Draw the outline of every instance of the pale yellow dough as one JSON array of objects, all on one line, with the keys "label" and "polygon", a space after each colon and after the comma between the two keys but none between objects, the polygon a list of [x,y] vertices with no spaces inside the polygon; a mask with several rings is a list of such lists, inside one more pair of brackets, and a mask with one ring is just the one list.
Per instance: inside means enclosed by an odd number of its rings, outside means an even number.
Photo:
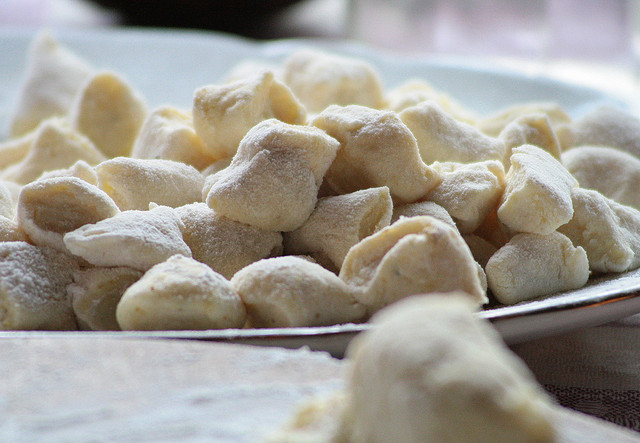
[{"label": "pale yellow dough", "polygon": [[487,161],[467,164],[451,163],[442,164],[436,163],[431,166],[440,173],[442,179],[441,183],[427,194],[427,200],[432,201],[443,207],[448,212],[455,222],[458,229],[461,233],[471,233],[477,229],[496,206],[505,189],[505,174],[503,164],[495,159]]},{"label": "pale yellow dough", "polygon": [[346,404],[335,440],[353,443],[399,442],[408,443],[438,442],[443,443],[480,443],[555,442],[555,433],[552,423],[552,401],[522,361],[508,349],[495,330],[488,324],[473,317],[474,305],[464,293],[432,294],[410,297],[383,311],[372,319],[373,327],[353,340],[346,353],[351,366],[347,381]]},{"label": "pale yellow dough", "polygon": [[201,201],[204,178],[195,167],[186,164],[169,160],[157,159],[140,159],[125,157],[117,157],[98,164],[95,169],[98,177],[98,186],[108,194],[116,203],[121,210],[147,210],[151,202],[161,205],[177,207],[197,201]]},{"label": "pale yellow dough", "polygon": [[345,57],[316,50],[300,50],[289,56],[283,64],[283,77],[285,82],[311,113],[318,113],[333,104],[342,105],[356,104],[372,108],[381,108],[384,102],[383,88],[378,74],[373,67],[364,61],[353,57]]},{"label": "pale yellow dough", "polygon": [[278,232],[265,230],[235,221],[216,213],[204,203],[194,203],[176,208],[176,212],[184,224],[183,239],[190,248],[194,259],[209,265],[212,269],[229,279],[238,271],[248,265],[263,258],[281,255],[283,249],[282,242],[282,235]]},{"label": "pale yellow dough", "polygon": [[571,199],[572,190],[578,186],[578,182],[561,163],[547,152],[532,145],[524,145],[514,149],[511,158],[511,167],[506,176],[506,187],[501,199],[497,214],[500,221],[513,231],[541,234],[550,234],[563,224],[569,222],[574,214]]},{"label": "pale yellow dough", "polygon": [[120,330],[116,317],[116,307],[126,289],[142,277],[143,272],[126,267],[92,267],[79,270],[73,274],[73,282],[67,286],[67,291],[72,301],[72,305],[80,330],[104,331],[109,330]]},{"label": "pale yellow dough", "polygon": [[486,117],[479,120],[476,125],[481,131],[492,137],[498,137],[500,133],[512,122],[523,116],[540,113],[545,114],[555,131],[556,130],[573,121],[566,111],[558,104],[554,102],[526,102],[512,105],[502,109]]},{"label": "pale yellow dough", "polygon": [[89,223],[94,223],[113,216],[120,212],[113,200],[105,193],[95,186],[75,177],[60,177],[38,180],[27,185],[23,188],[18,201],[17,212],[17,221],[19,226],[27,235],[32,243],[41,246],[48,246],[68,253],[63,241],[63,236],[67,233],[75,230]]},{"label": "pale yellow dough", "polygon": [[131,158],[162,159],[171,160],[188,164],[199,170],[204,169],[218,159],[207,152],[204,142],[195,132],[191,114],[183,112],[173,106],[165,105],[153,110],[147,117],[134,144],[131,154]]},{"label": "pale yellow dough", "polygon": [[73,272],[78,269],[78,263],[71,255],[46,247],[35,246],[21,241],[0,242],[0,330],[77,330],[76,322],[70,300],[65,289],[72,280]]},{"label": "pale yellow dough", "polygon": [[582,188],[592,189],[621,204],[640,209],[640,157],[636,157],[626,152],[613,148],[594,146],[582,146],[570,150],[562,154],[562,161],[564,165],[578,181]]},{"label": "pale yellow dough", "polygon": [[232,286],[237,290],[247,309],[250,325],[257,328],[270,327],[292,327],[332,325],[363,320],[365,313],[365,307],[359,303],[351,293],[347,285],[333,273],[307,259],[295,256],[284,256],[261,260],[252,264],[237,272],[231,280]]},{"label": "pale yellow dough", "polygon": [[289,88],[276,79],[272,71],[260,71],[254,75],[232,82],[215,85],[208,85],[197,89],[194,94],[192,110],[195,131],[204,141],[207,153],[217,159],[234,156],[241,140],[252,127],[264,120],[274,118],[290,124],[303,124],[306,119],[306,111],[289,89]]},{"label": "pale yellow dough", "polygon": [[499,302],[508,305],[538,297],[566,290],[576,289],[585,285],[589,277],[589,265],[586,252],[581,246],[574,247],[570,239],[557,231],[547,235],[523,233],[515,235],[506,245],[502,247],[489,259],[485,269],[490,290]]},{"label": "pale yellow dough", "polygon": [[316,207],[307,220],[301,227],[284,235],[285,253],[293,255],[310,255],[319,263],[331,270],[338,271],[342,265],[344,258],[351,247],[366,237],[389,225],[392,213],[392,203],[388,188],[382,187],[363,190],[337,196],[326,197],[319,199]]},{"label": "pale yellow dough", "polygon": [[499,134],[498,138],[504,142],[506,148],[504,161],[506,170],[508,169],[510,158],[513,148],[528,144],[536,146],[551,154],[555,158],[560,160],[562,148],[548,116],[544,113],[538,113],[526,114],[519,117],[510,122]]},{"label": "pale yellow dough", "polygon": [[415,136],[421,157],[426,164],[431,164],[435,162],[460,162],[464,163],[488,160],[498,160],[502,161],[505,155],[505,144],[500,140],[486,135],[470,124],[457,120],[434,101],[426,101],[405,109],[399,113],[401,119]]},{"label": "pale yellow dough", "polygon": [[90,140],[71,127],[66,120],[59,118],[51,118],[41,123],[36,130],[28,152],[22,160],[7,167],[1,174],[2,180],[9,180],[21,184],[26,184],[36,179],[47,171],[70,167],[79,160],[83,160],[92,165],[99,163],[105,159],[104,155],[98,150]]},{"label": "pale yellow dough", "polygon": [[118,74],[106,71],[97,73],[89,79],[78,95],[69,113],[70,119],[74,128],[88,137],[107,158],[130,155],[134,143],[148,112],[144,98],[123,78]]},{"label": "pale yellow dough", "polygon": [[312,212],[316,204],[318,191],[324,175],[334,159],[339,146],[338,142],[317,128],[287,124],[275,119],[269,119],[252,128],[243,139],[230,165],[214,175],[208,183],[210,189],[206,197],[206,203],[218,213],[233,220],[271,231],[291,231],[302,225]]},{"label": "pale yellow dough", "polygon": [[71,253],[84,259],[95,266],[125,266],[144,271],[176,254],[180,254],[191,258],[191,251],[183,239],[182,232],[184,225],[173,208],[159,206],[147,211],[130,210],[121,212],[114,216],[92,224],[87,224],[73,231],[66,233],[63,238],[65,246]]},{"label": "pale yellow dough", "polygon": [[27,70],[24,82],[18,94],[17,108],[14,112],[11,123],[11,136],[15,137],[26,134],[36,128],[43,120],[56,116],[63,116],[67,114],[80,91],[93,72],[93,68],[84,60],[57,42],[51,34],[45,31],[38,34],[30,44],[27,57]]},{"label": "pale yellow dough", "polygon": [[589,266],[593,272],[622,272],[640,267],[640,211],[628,206],[624,206],[604,196],[596,191],[579,188],[574,190],[572,197],[574,209],[574,215],[570,222],[560,227],[559,231],[568,236],[575,245],[583,247],[586,251],[589,261]]},{"label": "pale yellow dough", "polygon": [[364,239],[349,250],[339,274],[344,281],[353,288],[354,293],[360,302],[366,306],[370,314],[406,296],[427,292],[461,290],[469,294],[470,298],[479,306],[487,302],[487,298],[481,282],[478,266],[465,242],[459,233],[448,224],[430,216],[402,218],[388,227]]},{"label": "pale yellow dough", "polygon": [[231,286],[229,281],[206,265],[190,258],[180,255],[176,255],[148,270],[142,278],[127,288],[119,302],[116,309],[116,316],[118,323],[123,330],[194,330],[240,328],[245,324],[246,310],[236,291]]},{"label": "pale yellow dough", "polygon": [[332,188],[339,193],[346,193],[373,187],[387,186],[395,202],[402,203],[412,202],[421,198],[440,181],[436,172],[421,160],[415,138],[407,127],[394,112],[377,110],[361,106],[353,105],[343,107],[332,104],[312,120],[310,124],[322,129],[341,143],[335,160],[327,172],[325,179]]}]

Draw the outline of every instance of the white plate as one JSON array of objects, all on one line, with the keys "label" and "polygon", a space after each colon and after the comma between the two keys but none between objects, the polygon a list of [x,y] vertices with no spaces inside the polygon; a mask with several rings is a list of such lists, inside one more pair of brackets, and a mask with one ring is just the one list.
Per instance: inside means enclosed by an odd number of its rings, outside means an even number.
[{"label": "white plate", "polygon": [[[247,59],[255,59],[277,63],[297,48],[314,45],[337,52],[361,57],[375,64],[387,89],[413,77],[421,77],[448,93],[476,112],[487,113],[515,103],[527,101],[556,101],[575,117],[599,104],[621,104],[602,92],[556,81],[540,76],[533,76],[453,59],[419,59],[379,52],[351,42],[330,42],[291,40],[260,43],[212,33],[127,30],[52,31],[56,38],[95,66],[120,72],[144,95],[151,107],[167,103],[190,108],[194,88],[218,81],[236,64]],[[582,289],[508,307],[490,308],[478,314],[493,322],[508,342],[515,343],[577,328],[605,323],[640,311],[640,271],[627,274],[608,276]],[[326,327],[254,330],[192,331],[139,333],[135,332],[88,333],[103,336],[168,337],[227,341],[287,347],[308,346],[313,349],[330,351],[333,355],[342,355],[351,337],[369,326],[351,324]],[[31,30],[0,29],[0,127],[5,131],[24,72],[26,50],[35,32]],[[2,332],[0,336],[33,335],[65,335],[70,333],[16,332]]]}]

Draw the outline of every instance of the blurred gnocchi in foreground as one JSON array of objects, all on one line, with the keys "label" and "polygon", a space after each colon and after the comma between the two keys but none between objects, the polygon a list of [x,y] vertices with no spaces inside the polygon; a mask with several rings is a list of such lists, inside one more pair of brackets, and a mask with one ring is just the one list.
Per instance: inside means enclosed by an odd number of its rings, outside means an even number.
[{"label": "blurred gnocchi in foreground", "polygon": [[623,110],[604,107],[580,116],[570,116],[558,103],[516,103],[491,115],[477,115],[454,97],[456,91],[440,91],[425,78],[386,88],[372,63],[313,49],[299,50],[276,66],[260,63],[230,66],[228,80],[194,86],[191,110],[168,104],[153,109],[123,74],[96,68],[44,32],[35,37],[27,56],[27,70],[10,123],[10,137],[0,142],[0,329],[46,329],[133,330],[299,327],[366,321],[381,309],[413,294],[463,293],[476,310],[489,303],[512,304],[584,286],[592,275],[640,268],[640,202],[635,184],[640,183],[640,119]]}]

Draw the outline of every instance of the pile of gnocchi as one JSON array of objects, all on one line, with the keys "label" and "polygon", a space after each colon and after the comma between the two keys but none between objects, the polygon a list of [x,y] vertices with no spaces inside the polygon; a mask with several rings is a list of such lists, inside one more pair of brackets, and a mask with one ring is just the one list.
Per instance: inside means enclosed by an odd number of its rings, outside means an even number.
[{"label": "pile of gnocchi", "polygon": [[360,59],[307,49],[294,52],[276,67],[252,64],[231,68],[225,81],[195,88],[190,110],[166,104],[150,110],[143,96],[119,73],[98,69],[44,32],[31,41],[26,72],[11,119],[10,137],[0,143],[0,330],[164,330],[319,326],[365,321],[384,307],[413,294],[463,292],[479,309],[491,300],[505,305],[583,286],[593,274],[625,271],[640,267],[640,119],[622,110],[603,106],[575,119],[555,103],[520,103],[491,115],[478,116],[424,79],[412,79],[386,90],[373,66]]}]

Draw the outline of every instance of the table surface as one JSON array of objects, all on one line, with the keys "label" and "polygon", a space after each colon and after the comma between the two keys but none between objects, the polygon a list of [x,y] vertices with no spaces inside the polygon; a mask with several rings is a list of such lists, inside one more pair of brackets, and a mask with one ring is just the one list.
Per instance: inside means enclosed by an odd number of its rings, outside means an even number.
[{"label": "table surface", "polygon": [[[343,386],[346,362],[318,352],[179,340],[158,340],[70,338],[51,338],[0,339],[0,353],[3,363],[3,381],[0,385],[0,440],[5,441],[162,441],[209,441],[224,442],[261,441],[289,418],[300,403],[311,396],[326,394]],[[566,409],[558,408],[556,422],[562,442],[638,442],[637,435],[615,425]]]}]

